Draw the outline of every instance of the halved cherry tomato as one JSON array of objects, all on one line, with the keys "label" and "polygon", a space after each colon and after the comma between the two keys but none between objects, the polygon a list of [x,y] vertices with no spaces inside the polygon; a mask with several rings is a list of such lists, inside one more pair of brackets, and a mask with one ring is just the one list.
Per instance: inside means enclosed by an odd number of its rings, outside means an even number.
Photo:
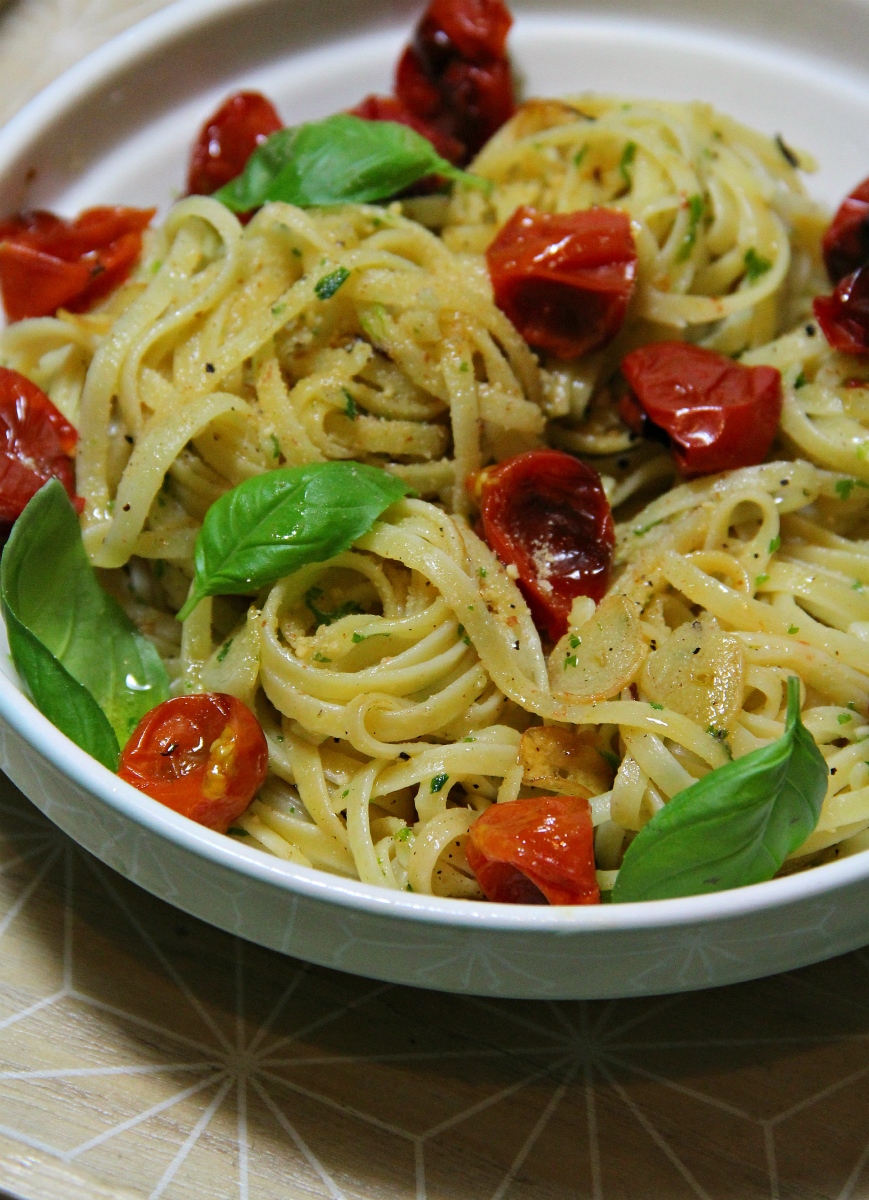
[{"label": "halved cherry tomato", "polygon": [[516,110],[512,74],[506,51],[506,37],[513,20],[501,0],[432,0],[417,26],[412,44],[406,48],[397,68],[395,94],[407,110],[439,129],[442,134],[461,143],[461,155],[450,160],[465,164]]},{"label": "halved cherry tomato", "polygon": [[822,244],[824,259],[830,279],[834,285],[869,261],[869,179],[866,179],[853,190],[842,203],[824,236]]},{"label": "halved cherry tomato", "polygon": [[32,496],[51,478],[58,478],[80,512],[84,502],[75,496],[73,461],[78,437],[77,432],[39,388],[18,372],[0,366],[0,522],[11,522],[17,519]]},{"label": "halved cherry tomato", "polygon": [[431,142],[438,153],[448,161],[454,163],[460,161],[464,149],[461,143],[445,134],[408,109],[400,100],[393,96],[370,95],[350,111],[353,115],[369,120],[392,121],[405,125],[413,129]]},{"label": "halved cherry tomato", "polygon": [[156,211],[117,207],[100,207],[87,210],[71,221],[41,210],[15,215],[0,222],[0,291],[9,321],[51,315],[61,306],[73,312],[86,311],[125,281],[141,253],[142,234]]},{"label": "halved cherry tomato", "polygon": [[[645,417],[669,436],[674,457],[682,474],[687,477],[755,465],[763,461],[775,436],[782,408],[781,376],[777,369],[766,366],[746,366],[713,351],[682,341],[651,343],[630,353],[620,366]],[[628,423],[633,425],[637,410],[630,399],[620,408]]]},{"label": "halved cherry tomato", "polygon": [[814,314],[828,342],[835,349],[848,354],[863,355],[869,353],[869,263],[841,279],[830,296],[816,297],[813,303]]},{"label": "halved cherry tomato", "polygon": [[555,642],[566,632],[572,603],[577,596],[589,596],[598,603],[607,587],[615,540],[611,512],[598,473],[575,457],[555,449],[531,450],[481,471],[468,482],[480,504],[484,539],[501,560],[518,568],[519,585],[537,625],[546,630]]},{"label": "halved cherry tomato", "polygon": [[166,806],[210,828],[223,832],[244,812],[266,778],[269,754],[265,737],[255,715],[240,701],[225,693],[206,693],[177,697],[164,702],[146,714],[122,752],[118,773],[120,777]]},{"label": "halved cherry tomato", "polygon": [[204,124],[192,149],[188,177],[188,194],[210,195],[240,174],[254,150],[270,135],[283,127],[281,120],[271,102],[258,92],[241,92],[230,96]]},{"label": "halved cherry tomato", "polygon": [[599,903],[600,894],[595,872],[592,820],[588,800],[572,797],[552,796],[524,799],[493,805],[472,825],[466,845],[468,861],[487,899],[497,902],[519,904],[582,905]]},{"label": "halved cherry tomato", "polygon": [[628,216],[618,211],[598,208],[566,214],[547,214],[523,205],[513,214],[486,251],[496,304],[531,345],[569,359],[606,346],[622,325],[636,280],[637,256]]}]

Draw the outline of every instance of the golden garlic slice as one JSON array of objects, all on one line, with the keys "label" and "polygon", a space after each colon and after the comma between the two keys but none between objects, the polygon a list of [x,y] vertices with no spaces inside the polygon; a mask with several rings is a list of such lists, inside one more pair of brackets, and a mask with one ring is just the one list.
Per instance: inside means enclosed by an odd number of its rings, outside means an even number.
[{"label": "golden garlic slice", "polygon": [[651,700],[692,719],[705,728],[725,729],[741,707],[744,687],[744,658],[741,642],[736,636],[720,631],[712,620],[708,618],[679,626],[663,644],[649,655],[640,674],[640,684],[643,691]]},{"label": "golden garlic slice", "polygon": [[568,694],[572,698],[590,701],[611,698],[634,680],[648,650],[641,633],[637,604],[620,595],[605,597],[590,619],[577,629],[571,629],[556,645],[549,659],[549,675],[553,692]]}]

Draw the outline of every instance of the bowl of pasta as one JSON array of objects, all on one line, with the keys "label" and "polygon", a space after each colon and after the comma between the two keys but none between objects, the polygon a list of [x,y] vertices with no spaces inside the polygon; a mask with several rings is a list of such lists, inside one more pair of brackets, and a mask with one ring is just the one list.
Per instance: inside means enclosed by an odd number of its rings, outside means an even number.
[{"label": "bowl of pasta", "polygon": [[571,5],[438,0],[397,20],[390,4],[180,0],[73,68],[0,131],[0,407],[3,417],[0,708],[2,769],[62,829],[112,867],[185,910],[254,941],[323,965],[419,986],[506,996],[619,997],[730,983],[818,960],[869,942],[869,230],[869,77],[855,50],[869,33],[869,9],[843,0],[790,4],[785,29],[776,4]]}]

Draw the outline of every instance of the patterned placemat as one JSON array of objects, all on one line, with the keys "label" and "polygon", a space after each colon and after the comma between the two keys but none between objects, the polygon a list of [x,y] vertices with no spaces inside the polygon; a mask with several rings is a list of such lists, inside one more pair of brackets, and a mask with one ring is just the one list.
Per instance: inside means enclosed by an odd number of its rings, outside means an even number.
[{"label": "patterned placemat", "polygon": [[688,995],[607,1002],[520,1002],[458,997],[383,984],[301,964],[214,930],[141,891],[76,848],[4,780],[0,793],[0,1183],[30,1200],[90,1200],[94,1197],[179,1200],[362,1200],[674,1200],[699,1196],[711,1200],[845,1199],[869,1196],[869,957],[865,951],[766,981]]}]

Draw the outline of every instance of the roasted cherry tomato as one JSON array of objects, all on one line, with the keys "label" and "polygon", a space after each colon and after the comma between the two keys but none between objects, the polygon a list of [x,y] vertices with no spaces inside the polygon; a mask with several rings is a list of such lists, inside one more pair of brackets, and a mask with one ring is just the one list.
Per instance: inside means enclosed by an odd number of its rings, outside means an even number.
[{"label": "roasted cherry tomato", "polygon": [[84,503],[75,495],[73,463],[78,433],[39,388],[18,372],[0,367],[0,522],[11,522],[17,519],[32,496],[51,478],[58,478],[80,512]]},{"label": "roasted cherry tomato", "polygon": [[530,344],[564,358],[573,358],[606,345],[622,325],[635,284],[637,255],[628,217],[619,211],[598,208],[567,214],[547,214],[521,206],[499,232],[486,253],[496,303]]},{"label": "roasted cherry tomato", "polygon": [[869,262],[869,179],[866,179],[845,199],[839,208],[824,237],[822,245],[824,258],[829,276],[833,284],[838,284],[843,278]]},{"label": "roasted cherry tomato", "polygon": [[229,97],[205,123],[192,149],[188,177],[188,193],[210,195],[241,173],[254,150],[270,135],[283,127],[281,120],[271,102],[258,92],[240,92]]},{"label": "roasted cherry tomato", "polygon": [[205,826],[223,833],[245,811],[267,776],[268,750],[265,736],[254,714],[240,701],[225,693],[206,693],[177,697],[162,703],[145,715],[121,755],[118,775],[164,805]]},{"label": "roasted cherry tomato", "polygon": [[[710,350],[682,341],[651,343],[630,353],[620,366],[643,413],[654,426],[667,434],[680,472],[686,477],[735,469],[760,463],[765,458],[776,432],[782,408],[781,374],[769,366],[746,366]],[[621,409],[629,424],[634,424],[635,409],[629,400]]]},{"label": "roasted cherry tomato", "polygon": [[6,315],[10,321],[53,314],[61,306],[75,312],[86,311],[120,285],[128,276],[141,254],[142,234],[156,211],[114,207],[87,209],[71,222],[41,210],[15,215],[0,222],[0,290]]},{"label": "roasted cherry tomato", "polygon": [[455,139],[445,134],[412,112],[396,97],[370,95],[351,110],[352,114],[368,120],[391,121],[406,125],[428,139],[440,155],[448,161],[454,163],[461,160],[463,152],[463,145]]},{"label": "roasted cherry tomato", "polygon": [[434,67],[441,65],[444,60],[457,52],[466,60],[473,63],[485,63],[505,56],[507,37],[512,24],[512,17],[501,0],[432,0],[416,30],[416,42],[422,54],[430,56]]},{"label": "roasted cherry tomato", "polygon": [[816,297],[813,303],[814,314],[828,342],[835,349],[848,354],[863,355],[869,353],[869,263],[841,279],[831,296]]},{"label": "roasted cherry tomato", "polygon": [[551,796],[524,799],[493,805],[472,825],[466,845],[467,859],[483,891],[489,900],[502,903],[568,905],[599,904],[600,896],[595,870],[592,822],[588,800],[573,797]]},{"label": "roasted cherry tomato", "polygon": [[564,452],[548,449],[531,450],[480,472],[469,483],[480,504],[484,538],[501,560],[518,568],[519,584],[536,624],[546,630],[555,642],[566,632],[572,603],[577,596],[588,596],[598,602],[606,591],[614,548],[614,525],[599,475],[588,465]]},{"label": "roasted cherry tomato", "polygon": [[461,153],[450,161],[466,163],[516,110],[512,74],[506,51],[506,37],[513,20],[501,0],[432,0],[416,28],[414,41],[405,51],[397,67],[395,92],[405,108],[461,144]]}]

